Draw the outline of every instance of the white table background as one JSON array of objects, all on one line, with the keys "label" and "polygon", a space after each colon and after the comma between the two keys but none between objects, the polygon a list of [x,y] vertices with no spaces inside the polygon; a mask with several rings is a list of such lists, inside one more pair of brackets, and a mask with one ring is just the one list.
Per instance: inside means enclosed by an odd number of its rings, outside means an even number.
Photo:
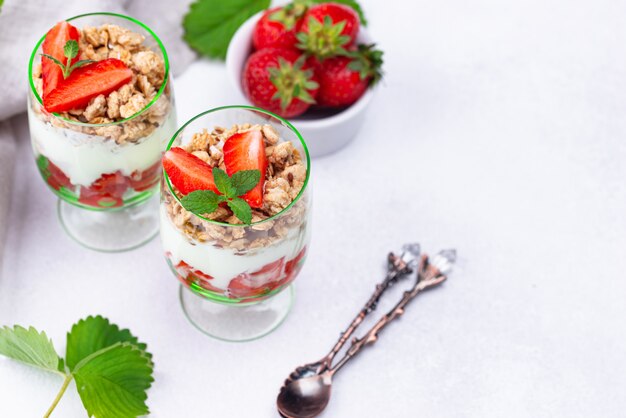
[{"label": "white table background", "polygon": [[[441,288],[424,295],[368,350],[338,375],[327,417],[624,417],[626,381],[626,256],[626,164],[626,48],[625,3],[617,1],[482,0],[469,3],[461,0],[365,2],[371,32],[386,52],[386,80],[374,100],[361,134],[347,149],[313,163],[314,212],[313,241],[306,266],[296,282],[297,303],[285,324],[266,338],[246,344],[225,344],[202,335],[186,321],[178,303],[178,285],[165,266],[158,239],[131,253],[108,255],[85,250],[64,234],[56,218],[56,200],[38,176],[29,148],[26,118],[14,120],[20,141],[4,268],[0,280],[0,323],[31,325],[47,331],[61,354],[65,348],[65,332],[82,316],[101,313],[147,341],[156,361],[155,383],[148,396],[154,417],[274,417],[274,397],[290,369],[324,354],[382,277],[384,254],[406,241],[419,240],[429,252],[454,245],[462,258],[462,268]],[[2,358],[0,362],[0,417],[41,417],[62,381]],[[235,101],[222,63],[197,62],[175,82],[180,122],[207,108]],[[53,417],[86,416],[72,384]]]}]

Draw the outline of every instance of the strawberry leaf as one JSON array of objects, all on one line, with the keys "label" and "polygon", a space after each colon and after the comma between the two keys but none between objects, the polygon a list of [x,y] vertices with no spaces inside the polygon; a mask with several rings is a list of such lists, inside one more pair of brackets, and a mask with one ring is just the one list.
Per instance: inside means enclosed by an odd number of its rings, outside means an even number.
[{"label": "strawberry leaf", "polygon": [[218,195],[212,191],[208,190],[197,190],[199,191],[194,191],[188,194],[181,199],[182,206],[187,210],[195,214],[200,215],[213,212],[217,209],[219,204],[222,200],[221,196]]},{"label": "strawberry leaf", "polygon": [[[140,343],[136,337],[132,335],[128,329],[120,329],[117,325],[109,323],[109,320],[100,316],[89,316],[73,325],[71,330],[67,335],[66,362],[69,369],[74,370],[75,366],[83,359],[100,350],[108,347],[120,342],[126,342],[131,343],[136,346],[141,350],[146,350],[146,344]],[[149,358],[151,354],[146,354]]]},{"label": "strawberry leaf", "polygon": [[38,332],[34,327],[25,328],[17,325],[12,328],[6,327],[0,328],[0,354],[29,365],[43,369],[47,371],[64,373],[63,363],[56,352],[51,341],[44,332]]},{"label": "strawberry leaf", "polygon": [[249,224],[251,223],[252,215],[251,209],[248,203],[244,200],[240,198],[234,198],[228,202],[229,208],[233,211],[234,215],[244,223]]},{"label": "strawberry leaf", "polygon": [[212,172],[217,189],[224,195],[229,198],[235,197],[237,196],[236,189],[232,184],[231,179],[224,170],[217,167],[214,167]]},{"label": "strawberry leaf", "polygon": [[131,344],[132,343],[118,343],[98,351],[85,358],[76,365],[73,374],[81,400],[90,417],[94,416],[98,418],[132,418],[150,413],[146,404],[147,394],[146,392],[154,380],[152,376],[153,370],[153,365],[151,360],[144,351]]},{"label": "strawberry leaf", "polygon": [[188,12],[183,19],[184,38],[188,45],[202,55],[223,60],[225,57],[228,46],[234,34],[244,21],[258,12],[268,8],[271,0],[198,0],[192,3]]},{"label": "strawberry leaf", "polygon": [[243,195],[255,187],[259,182],[261,178],[261,174],[259,170],[253,169],[255,170],[242,170],[237,172],[233,174],[231,178],[232,184],[236,190],[236,196],[240,196]]}]

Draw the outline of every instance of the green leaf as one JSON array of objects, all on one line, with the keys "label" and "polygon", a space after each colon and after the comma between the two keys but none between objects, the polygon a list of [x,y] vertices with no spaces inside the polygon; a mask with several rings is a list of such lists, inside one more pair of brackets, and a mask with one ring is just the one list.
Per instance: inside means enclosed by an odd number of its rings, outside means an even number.
[{"label": "green leaf", "polygon": [[242,170],[235,173],[233,175],[231,178],[232,184],[236,190],[236,196],[240,196],[246,193],[250,190],[254,188],[259,182],[261,178],[261,174],[259,170],[253,169],[255,170]]},{"label": "green leaf", "polygon": [[80,60],[74,63],[69,69],[70,74],[74,69],[75,69],[82,66],[96,61],[88,59],[86,60]]},{"label": "green leaf", "polygon": [[78,55],[79,50],[79,46],[77,41],[72,39],[67,41],[64,46],[64,56],[70,60],[74,58]]},{"label": "green leaf", "polygon": [[[100,316],[91,316],[82,319],[72,326],[71,330],[67,335],[66,363],[70,370],[74,370],[75,367],[80,361],[98,351],[113,345],[119,342],[127,342],[133,344],[141,350],[146,350],[146,344],[140,343],[136,337],[132,335],[128,329],[120,329],[117,325],[109,323],[109,320]],[[149,353],[145,354],[150,357]]]},{"label": "green leaf", "polygon": [[17,325],[12,328],[6,327],[0,328],[0,354],[32,366],[38,367],[47,371],[64,373],[62,362],[57,354],[51,341],[44,332],[38,332],[35,328],[31,327],[27,329]]},{"label": "green leaf", "polygon": [[48,54],[42,53],[42,57],[43,56],[51,60],[56,64],[62,68],[63,70],[65,69],[65,65],[63,63],[53,56]]},{"label": "green leaf", "polygon": [[[368,23],[362,8],[359,3],[355,0],[332,0],[332,2],[341,4],[346,5],[352,8],[356,11],[359,16],[360,21],[363,26],[367,26]],[[328,0],[310,0],[314,3],[319,4],[324,3],[328,3]]]},{"label": "green leaf", "polygon": [[235,216],[239,219],[245,224],[251,224],[252,214],[251,209],[248,203],[244,200],[240,198],[235,198],[227,202],[228,206],[233,212]]},{"label": "green leaf", "polygon": [[212,171],[214,179],[215,184],[218,190],[224,195],[229,198],[236,197],[236,188],[232,184],[231,179],[224,170],[217,167],[214,167]]},{"label": "green leaf", "polygon": [[188,12],[183,19],[184,39],[191,47],[201,54],[213,58],[224,59],[229,43],[237,29],[250,17],[260,11],[268,8],[271,0],[198,0],[192,3]]},{"label": "green leaf", "polygon": [[140,349],[129,343],[118,343],[94,353],[77,364],[73,374],[80,397],[90,417],[103,418],[132,418],[150,413],[146,404],[147,395],[146,391],[154,380],[152,376],[153,370],[153,365],[150,358]]},{"label": "green leaf", "polygon": [[198,190],[188,194],[181,199],[181,203],[184,208],[192,213],[200,215],[214,212],[217,208],[220,201],[221,201],[220,196],[212,191],[206,190]]}]

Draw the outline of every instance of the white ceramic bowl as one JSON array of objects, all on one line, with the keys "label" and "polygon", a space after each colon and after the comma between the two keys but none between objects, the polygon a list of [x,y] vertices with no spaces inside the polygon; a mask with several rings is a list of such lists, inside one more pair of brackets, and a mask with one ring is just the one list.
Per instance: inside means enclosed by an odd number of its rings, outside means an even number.
[{"label": "white ceramic bowl", "polygon": [[[366,115],[366,111],[371,100],[375,89],[370,88],[358,101],[349,107],[339,112],[330,112],[316,111],[314,115],[308,113],[290,120],[303,136],[307,144],[311,157],[317,157],[333,153],[347,144],[355,137],[364,121]],[[245,102],[250,103],[242,89],[241,82],[243,69],[246,61],[253,49],[252,42],[252,35],[253,29],[263,12],[260,12],[247,20],[237,31],[231,41],[227,52],[226,65],[231,81],[236,90]],[[361,27],[357,39],[357,43],[370,43],[371,41],[365,30]]]}]

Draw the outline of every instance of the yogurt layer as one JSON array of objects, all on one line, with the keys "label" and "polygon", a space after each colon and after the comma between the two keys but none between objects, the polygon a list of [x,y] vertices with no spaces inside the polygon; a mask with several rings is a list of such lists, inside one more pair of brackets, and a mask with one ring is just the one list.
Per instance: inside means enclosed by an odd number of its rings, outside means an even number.
[{"label": "yogurt layer", "polygon": [[167,213],[166,209],[163,204],[160,209],[161,225],[161,238],[164,250],[170,253],[172,262],[176,264],[183,261],[193,268],[213,277],[211,285],[226,291],[231,280],[242,273],[260,270],[264,266],[285,256],[285,262],[293,259],[302,249],[308,241],[308,234],[309,228],[305,228],[305,233],[297,228],[292,229],[285,239],[279,242],[244,255],[237,254],[236,250],[228,248],[219,248],[209,243],[192,243],[188,241],[187,237],[174,226]]},{"label": "yogurt layer", "polygon": [[174,110],[171,111],[164,123],[150,134],[136,143],[129,143],[119,146],[115,141],[98,136],[84,134],[73,130],[56,127],[40,119],[29,106],[29,125],[32,145],[35,153],[44,155],[65,173],[73,184],[88,187],[105,173],[121,172],[125,177],[137,170],[142,171],[147,169],[158,161],[167,143],[176,130],[176,115]]}]

